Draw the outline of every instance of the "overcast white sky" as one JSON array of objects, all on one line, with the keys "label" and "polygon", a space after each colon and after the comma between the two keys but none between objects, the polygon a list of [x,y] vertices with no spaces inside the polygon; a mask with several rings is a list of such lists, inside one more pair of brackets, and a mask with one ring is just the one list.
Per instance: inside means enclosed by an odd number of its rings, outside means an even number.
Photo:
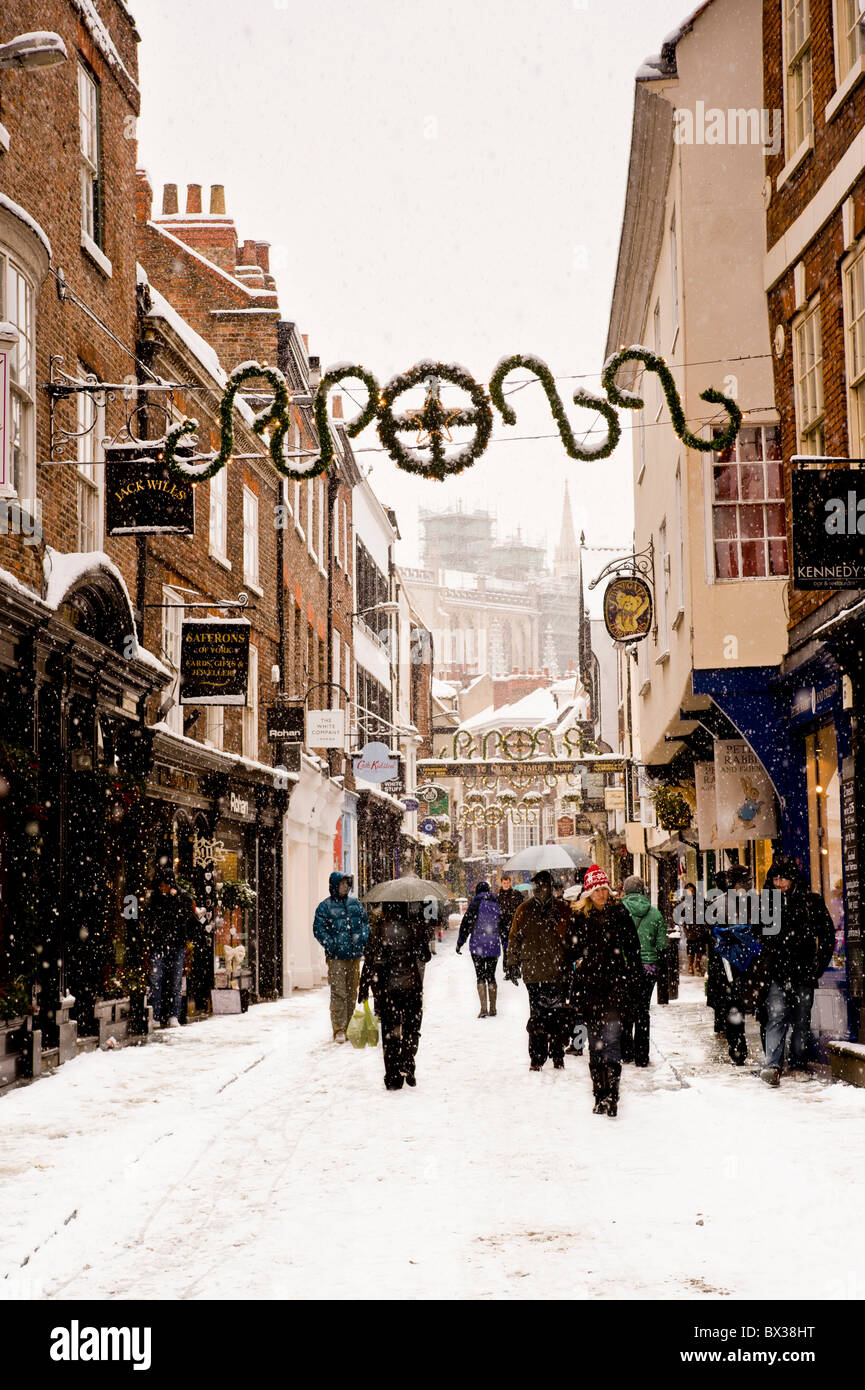
[{"label": "overcast white sky", "polygon": [[[159,208],[163,182],[222,184],[241,237],[269,240],[283,316],[297,321],[324,365],[349,360],[366,364],[382,382],[426,356],[461,363],[485,383],[500,357],[517,350],[537,353],[557,375],[601,372],[625,189],[635,70],[694,6],[687,0],[645,0],[626,6],[606,0],[438,0],[437,5],[393,0],[137,0],[142,91],[139,161],[150,171]],[[521,526],[524,537],[557,536],[564,482],[568,478],[577,528],[585,528],[587,544],[629,543],[632,525],[629,416],[616,455],[595,465],[568,460],[558,439],[511,442],[510,436],[549,434],[555,429],[539,386],[516,394],[517,425],[509,429],[496,414],[493,443],[472,469],[443,484],[411,477],[378,452],[360,452],[380,498],[398,510],[404,563],[417,563],[417,506],[489,506],[497,515],[502,540]],[[359,448],[379,446],[372,428],[356,441]],[[574,427],[592,417],[571,406]]]}]

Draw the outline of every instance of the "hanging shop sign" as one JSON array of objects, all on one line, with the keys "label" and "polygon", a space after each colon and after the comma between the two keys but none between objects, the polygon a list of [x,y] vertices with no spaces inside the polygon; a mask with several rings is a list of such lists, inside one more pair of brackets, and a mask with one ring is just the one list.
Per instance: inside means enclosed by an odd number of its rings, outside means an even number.
[{"label": "hanging shop sign", "polygon": [[[108,535],[141,534],[195,534],[194,488],[189,480],[171,471],[165,459],[165,442],[136,441],[126,444],[105,446],[105,528]],[[187,457],[191,457],[191,447],[187,445],[184,450]]]},{"label": "hanging shop sign", "polygon": [[267,709],[267,738],[269,742],[281,742],[302,745],[304,738],[304,707],[302,703],[290,704],[278,701]]},{"label": "hanging shop sign", "polygon": [[[793,561],[793,584],[798,589],[837,590],[865,587],[865,472],[853,468],[803,469],[791,470]],[[864,464],[865,460],[851,460]]]},{"label": "hanging shop sign", "polygon": [[403,798],[406,789],[405,784],[405,766],[402,759],[398,759],[397,771],[393,776],[388,778],[381,783],[381,790],[397,798]]},{"label": "hanging shop sign", "polygon": [[420,806],[419,801],[412,797],[403,797],[403,804],[406,812],[411,813],[418,811]]},{"label": "hanging shop sign", "polygon": [[435,835],[437,828],[437,824],[435,820],[431,818],[426,818],[421,821],[419,827],[422,833],[432,836]]},{"label": "hanging shop sign", "polygon": [[385,744],[373,741],[366,744],[353,760],[353,768],[355,776],[367,781],[379,784],[398,777],[399,771],[399,760]]},{"label": "hanging shop sign", "polygon": [[745,740],[717,740],[714,749],[716,820],[719,835],[723,841],[732,840],[738,841],[774,838],[778,834],[774,806],[774,789],[765,768]]},{"label": "hanging shop sign", "polygon": [[694,763],[698,841],[699,850],[716,850],[733,847],[743,839],[741,834],[723,840],[719,834],[716,795],[715,763],[711,761]]},{"label": "hanging shop sign", "polygon": [[605,590],[603,604],[604,622],[609,636],[615,641],[635,641],[646,637],[651,630],[653,611],[651,590],[647,581],[637,576],[620,575],[614,578]]},{"label": "hanging shop sign", "polygon": [[332,748],[345,749],[346,735],[346,711],[338,707],[325,710],[308,710],[306,714],[306,743],[309,748]]},{"label": "hanging shop sign", "polygon": [[573,817],[567,816],[560,816],[557,821],[557,835],[559,839],[562,839],[574,836],[575,832],[575,823]]},{"label": "hanging shop sign", "polygon": [[[602,380],[605,397],[580,388],[573,395],[574,403],[606,421],[606,435],[596,444],[578,440],[571,423],[549,367],[538,357],[517,353],[501,359],[490,380],[488,390],[459,365],[422,360],[381,387],[375,375],[360,364],[343,365],[326,372],[317,389],[313,406],[321,454],[300,460],[285,448],[291,437],[290,398],[284,375],[276,369],[254,362],[242,362],[229,376],[220,405],[220,448],[185,463],[178,455],[179,442],[198,431],[197,421],[185,420],[171,429],[164,439],[166,454],[172,468],[195,481],[212,477],[227,463],[234,449],[234,410],[237,393],[248,381],[268,381],[273,393],[272,403],[256,416],[251,427],[259,435],[269,432],[269,451],[275,467],[285,477],[301,479],[323,474],[333,461],[335,448],[329,420],[328,397],[331,390],[351,378],[361,383],[367,394],[366,403],[346,428],[351,439],[374,422],[383,448],[402,470],[441,481],[472,465],[485,452],[492,434],[494,406],[508,427],[517,422],[503,385],[514,370],[530,371],[541,384],[566,453],[578,461],[609,458],[622,435],[617,409],[640,410],[645,406],[642,397],[617,385],[618,371],[629,362],[642,363],[643,373],[656,373],[668,407],[673,430],[688,448],[709,453],[730,447],[738,434],[743,414],[734,400],[711,387],[700,393],[701,400],[723,407],[729,417],[712,438],[693,434],[688,427],[675,379],[664,359],[643,345],[631,345],[613,354],[604,365]],[[422,386],[425,392],[424,406],[395,413],[394,406],[400,396]],[[443,382],[460,390],[463,402],[450,409],[439,398]],[[468,441],[452,439],[453,426],[472,431]],[[414,448],[406,449],[398,435],[414,435]]]},{"label": "hanging shop sign", "polygon": [[209,706],[244,706],[247,699],[250,636],[251,628],[247,619],[194,618],[182,620],[181,640],[180,705],[195,704]]}]

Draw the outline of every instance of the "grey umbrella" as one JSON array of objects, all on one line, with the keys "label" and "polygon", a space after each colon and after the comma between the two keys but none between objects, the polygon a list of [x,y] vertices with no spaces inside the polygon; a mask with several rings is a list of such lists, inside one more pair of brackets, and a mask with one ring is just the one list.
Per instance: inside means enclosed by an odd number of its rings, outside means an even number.
[{"label": "grey umbrella", "polygon": [[576,846],[562,846],[573,861],[573,867],[580,869],[588,868],[592,861],[591,855],[584,850]]},{"label": "grey umbrella", "polygon": [[376,885],[365,894],[362,901],[369,903],[421,902],[432,898],[443,902],[450,901],[452,895],[436,883],[413,876],[406,876]]},{"label": "grey umbrella", "polygon": [[527,871],[536,872],[542,869],[554,870],[559,869],[574,869],[574,864],[570,855],[563,847],[556,844],[548,844],[527,847],[508,860],[504,867],[505,872]]}]

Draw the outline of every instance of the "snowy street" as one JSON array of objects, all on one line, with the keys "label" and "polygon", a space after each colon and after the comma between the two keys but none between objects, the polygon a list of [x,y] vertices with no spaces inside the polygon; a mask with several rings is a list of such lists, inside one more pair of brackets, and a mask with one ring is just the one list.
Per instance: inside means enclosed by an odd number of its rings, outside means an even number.
[{"label": "snowy street", "polygon": [[381,1047],[360,1052],[331,1044],[326,989],[158,1035],[151,1045],[85,1056],[2,1100],[2,1268],[5,1297],[30,1299],[478,1298],[859,1299],[865,1290],[865,1259],[849,1242],[865,1218],[858,1157],[865,1145],[865,1094],[814,1079],[769,1091],[750,1071],[726,1064],[701,999],[702,981],[684,977],[679,1001],[652,1011],[652,1066],[644,1073],[625,1067],[618,1119],[593,1115],[586,1060],[568,1056],[565,1073],[530,1074],[526,1055],[526,989],[500,983],[498,1018],[478,1021],[474,975],[468,953],[456,958],[452,931],[428,967],[416,1090],[384,1091]]}]

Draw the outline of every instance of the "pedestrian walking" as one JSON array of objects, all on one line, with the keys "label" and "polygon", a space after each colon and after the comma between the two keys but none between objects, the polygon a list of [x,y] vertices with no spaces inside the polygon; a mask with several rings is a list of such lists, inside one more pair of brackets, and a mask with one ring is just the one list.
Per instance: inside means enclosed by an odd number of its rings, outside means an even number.
[{"label": "pedestrian walking", "polygon": [[503,948],[502,965],[503,975],[508,978],[512,978],[515,986],[518,982],[516,978],[509,976],[507,956],[509,934],[516,911],[523,902],[523,895],[513,887],[513,879],[511,875],[503,874],[501,880],[501,885],[496,898],[500,910],[501,928]]},{"label": "pedestrian walking", "polygon": [[612,898],[607,874],[598,865],[591,865],[586,873],[581,897],[574,918],[578,1010],[588,1029],[589,1065],[593,1086],[595,1114],[616,1115],[621,1071],[621,1041],[623,1025],[632,1017],[643,990],[640,941],[630,913],[621,903]]},{"label": "pedestrian walking", "polygon": [[764,936],[761,958],[761,999],[766,1011],[765,1064],[760,1076],[769,1085],[778,1086],[784,1066],[785,1043],[790,1030],[790,1072],[807,1074],[811,1016],[815,988],[832,957],[835,939],[835,926],[823,898],[810,890],[796,862],[786,854],[774,857],[763,886],[767,891],[777,890],[782,894],[779,929],[775,936]]},{"label": "pedestrian walking", "polygon": [[750,877],[746,866],[734,863],[724,874],[723,881],[728,896],[733,891],[736,895],[736,907],[731,919],[711,926],[709,940],[709,955],[715,959],[716,978],[714,995],[716,1017],[725,1035],[731,1060],[735,1065],[744,1066],[747,1059],[745,1019],[749,989],[753,976],[754,963],[760,951],[760,943],[748,922],[747,899]]},{"label": "pedestrian walking", "polygon": [[496,969],[502,949],[501,914],[499,906],[487,882],[482,881],[477,884],[474,897],[462,919],[457,940],[456,953],[460,954],[467,939],[470,953],[475,969],[480,1007],[479,1019],[496,1015],[497,992]]},{"label": "pedestrian walking", "polygon": [[[725,976],[719,953],[715,951],[711,930],[707,929],[706,937],[707,941],[706,1000],[708,1007],[713,1011],[714,1019],[713,1027],[716,1034],[724,1033],[726,1027],[725,1018],[727,1010],[727,999],[725,983]],[[722,870],[715,875],[715,887],[725,894],[728,888],[727,872]]]},{"label": "pedestrian walking", "polygon": [[683,904],[686,909],[684,917],[688,974],[697,975],[702,973],[702,960],[706,945],[705,926],[696,921],[696,885],[689,882],[684,885]]},{"label": "pedestrian walking", "polygon": [[329,896],[318,905],[314,916],[313,933],[325,952],[330,990],[330,1012],[334,1041],[342,1045],[346,1040],[346,1030],[353,1013],[358,990],[362,957],[370,929],[366,911],[358,899],[349,893],[354,881],[351,875],[333,871],[329,880]]},{"label": "pedestrian walking", "polygon": [[652,906],[645,882],[637,876],[629,876],[623,883],[622,904],[630,915],[637,930],[641,952],[642,976],[633,1018],[623,1021],[622,1040],[622,1060],[643,1067],[649,1066],[650,1022],[650,1009],[651,999],[668,944],[665,921],[659,910]]},{"label": "pedestrian walking", "polygon": [[508,938],[508,976],[519,973],[526,984],[531,1012],[527,1024],[530,1070],[540,1071],[549,1055],[556,1069],[564,1068],[564,1049],[569,1037],[568,1026],[569,1018],[568,995],[572,944],[571,913],[566,902],[553,900],[552,877],[548,870],[541,870],[532,877],[533,893],[529,900],[520,904],[515,914]]},{"label": "pedestrian walking", "polygon": [[179,1027],[182,996],[182,984],[187,943],[197,932],[199,924],[193,900],[188,893],[179,888],[173,870],[165,865],[157,867],[147,911],[147,934],[150,963],[150,1001],[156,1026]]},{"label": "pedestrian walking", "polygon": [[380,1022],[384,1061],[384,1085],[389,1090],[400,1090],[404,1083],[412,1088],[416,1085],[415,1066],[422,1016],[424,965],[431,960],[426,923],[411,912],[409,903],[384,904],[382,916],[371,929],[365,951],[357,1003],[363,1004],[373,989]]}]

